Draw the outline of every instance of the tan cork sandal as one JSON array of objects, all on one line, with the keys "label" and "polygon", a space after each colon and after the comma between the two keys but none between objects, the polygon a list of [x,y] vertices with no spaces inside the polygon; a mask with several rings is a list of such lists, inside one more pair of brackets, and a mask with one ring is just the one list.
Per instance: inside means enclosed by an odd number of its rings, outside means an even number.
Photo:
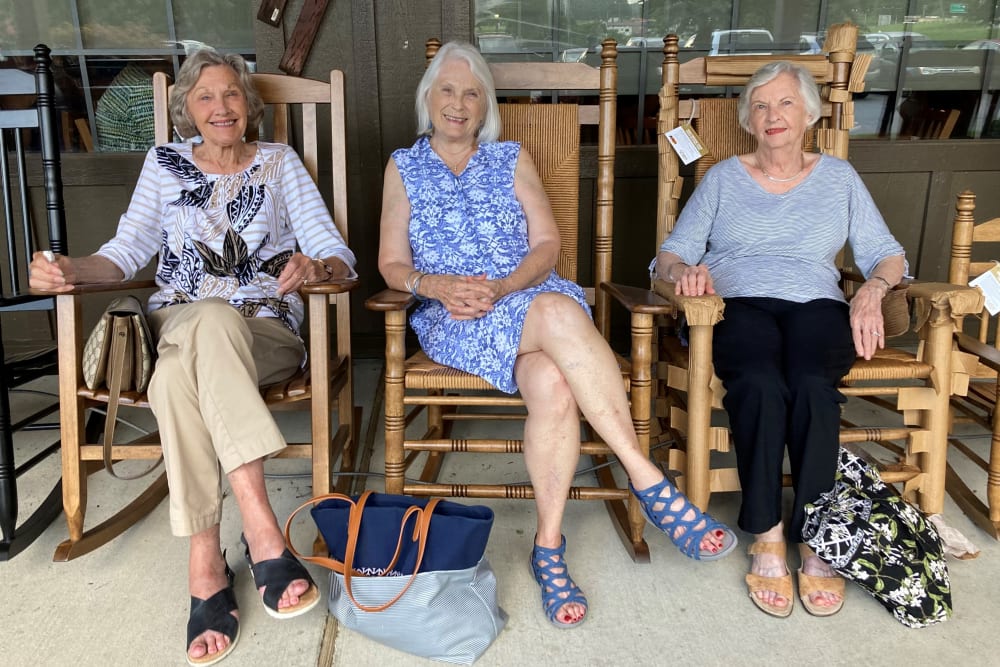
[{"label": "tan cork sandal", "polygon": [[[748,572],[745,578],[748,588],[749,596],[756,606],[769,615],[781,618],[785,618],[791,614],[793,607],[792,577],[786,566],[786,574],[779,577],[766,577]],[[779,556],[784,560],[786,555],[786,542],[755,542],[748,547],[748,554],[752,556],[765,553],[773,554]],[[787,604],[783,606],[767,603],[760,598],[754,593],[772,591],[787,600]]]}]

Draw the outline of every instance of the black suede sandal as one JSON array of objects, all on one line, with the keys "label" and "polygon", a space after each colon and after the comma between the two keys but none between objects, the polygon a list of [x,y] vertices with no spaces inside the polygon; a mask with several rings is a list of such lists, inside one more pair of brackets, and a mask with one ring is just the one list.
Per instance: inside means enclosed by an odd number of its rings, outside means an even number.
[{"label": "black suede sandal", "polygon": [[[226,562],[225,570],[228,586],[206,599],[191,597],[191,608],[187,628],[186,660],[188,664],[194,667],[203,667],[217,663],[229,655],[235,647],[240,635],[239,620],[230,613],[238,610],[233,586],[235,579],[235,573]],[[225,650],[212,654],[207,653],[199,658],[192,658],[188,652],[194,639],[209,630],[220,632],[230,640]]]},{"label": "black suede sandal", "polygon": [[[285,549],[280,557],[259,562],[255,564],[252,560],[245,535],[241,535],[241,540],[245,548],[245,554],[256,588],[264,587],[262,599],[267,613],[274,618],[283,619],[293,618],[309,611],[319,603],[320,599],[319,591],[308,571],[289,550]],[[300,579],[308,581],[311,586],[304,594],[300,595],[298,604],[279,609],[278,604],[287,587],[294,581]]]}]

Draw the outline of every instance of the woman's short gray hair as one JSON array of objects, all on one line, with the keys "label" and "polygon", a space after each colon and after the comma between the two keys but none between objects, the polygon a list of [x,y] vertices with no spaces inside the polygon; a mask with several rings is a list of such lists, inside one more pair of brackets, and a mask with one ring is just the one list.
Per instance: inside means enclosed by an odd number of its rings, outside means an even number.
[{"label": "woman's short gray hair", "polygon": [[782,74],[790,74],[794,76],[798,83],[800,94],[804,102],[808,118],[808,128],[818,121],[822,112],[822,104],[818,88],[812,75],[803,66],[787,61],[774,61],[761,66],[750,78],[739,97],[738,104],[738,116],[741,127],[749,132],[750,128],[749,122],[751,97],[755,89],[770,82]]},{"label": "woman's short gray hair", "polygon": [[470,44],[461,42],[449,42],[442,46],[427,68],[417,88],[415,106],[417,118],[417,128],[418,136],[433,135],[433,128],[428,107],[428,99],[431,88],[437,79],[444,63],[450,60],[460,59],[467,62],[473,75],[481,84],[486,103],[485,119],[477,135],[480,142],[495,142],[499,138],[501,127],[498,105],[492,76],[487,63],[478,50]]},{"label": "woman's short gray hair", "polygon": [[178,134],[187,140],[199,133],[187,107],[187,97],[198,81],[205,67],[225,65],[231,67],[236,74],[248,107],[247,128],[255,128],[260,124],[264,111],[264,104],[252,81],[251,72],[245,60],[237,54],[221,54],[212,48],[202,48],[186,58],[178,73],[177,80],[170,95],[169,108],[172,121]]}]

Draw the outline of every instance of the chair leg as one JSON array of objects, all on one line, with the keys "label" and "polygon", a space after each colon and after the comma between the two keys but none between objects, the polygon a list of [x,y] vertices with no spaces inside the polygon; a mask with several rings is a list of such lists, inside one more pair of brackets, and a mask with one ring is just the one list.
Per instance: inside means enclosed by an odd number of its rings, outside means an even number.
[{"label": "chair leg", "polygon": [[0,543],[0,561],[5,561],[11,559],[30,545],[55,519],[62,511],[62,488],[60,479],[54,486],[44,500],[36,509],[20,526],[13,530],[12,538],[8,540],[6,531],[3,539]]},{"label": "chair leg", "polygon": [[399,311],[389,311],[385,312],[386,334],[385,403],[385,491],[391,494],[403,494],[405,467],[403,443],[405,437],[406,419],[404,400],[404,373],[406,313]]}]

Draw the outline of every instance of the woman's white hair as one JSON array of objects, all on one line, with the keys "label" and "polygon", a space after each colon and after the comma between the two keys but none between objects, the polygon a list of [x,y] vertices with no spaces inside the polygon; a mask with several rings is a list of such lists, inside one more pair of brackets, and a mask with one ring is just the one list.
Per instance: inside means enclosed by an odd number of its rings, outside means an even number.
[{"label": "woman's white hair", "polygon": [[790,74],[794,76],[798,83],[800,94],[804,102],[808,118],[807,128],[818,122],[822,112],[822,104],[818,88],[812,75],[803,66],[787,61],[774,61],[761,66],[750,78],[739,97],[738,104],[738,116],[741,127],[749,132],[750,128],[749,122],[751,97],[755,89],[770,82],[782,74]]},{"label": "woman's white hair", "polygon": [[431,89],[438,77],[443,64],[448,61],[459,59],[467,62],[473,75],[482,86],[486,104],[485,118],[477,136],[479,142],[494,142],[498,140],[501,129],[498,104],[496,98],[494,83],[488,65],[478,50],[470,44],[461,42],[449,42],[443,45],[431,61],[418,85],[415,106],[417,118],[417,136],[432,135],[434,130],[428,107],[428,99]]}]

